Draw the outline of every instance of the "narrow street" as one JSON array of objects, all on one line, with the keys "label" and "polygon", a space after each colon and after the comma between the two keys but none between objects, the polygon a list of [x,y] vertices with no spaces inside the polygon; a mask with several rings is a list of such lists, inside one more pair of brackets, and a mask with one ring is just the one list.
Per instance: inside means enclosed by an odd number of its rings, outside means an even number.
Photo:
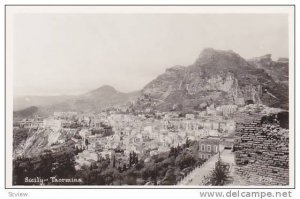
[{"label": "narrow street", "polygon": [[[179,185],[203,185],[203,181],[205,177],[209,175],[212,170],[214,169],[215,165],[215,164],[218,160],[219,157],[218,154],[217,154],[212,157],[206,162],[202,165],[194,170],[189,174],[180,182],[179,181]],[[230,166],[230,174],[232,177],[232,175],[234,171],[234,163],[235,165],[234,158],[234,153],[229,150],[223,150],[221,153],[221,159],[224,163],[228,163]]]}]

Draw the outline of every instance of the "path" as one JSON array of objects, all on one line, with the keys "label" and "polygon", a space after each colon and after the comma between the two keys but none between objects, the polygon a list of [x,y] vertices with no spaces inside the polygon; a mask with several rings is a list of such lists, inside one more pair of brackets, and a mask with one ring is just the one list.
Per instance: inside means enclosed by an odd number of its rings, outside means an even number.
[{"label": "path", "polygon": [[[195,169],[190,173],[182,180],[177,184],[180,185],[203,185],[203,181],[205,177],[209,175],[211,171],[215,168],[215,164],[218,160],[219,156],[220,155],[216,154],[203,164]],[[225,150],[221,152],[221,158],[222,162],[227,163],[230,165],[230,173],[231,175],[234,171],[234,153],[229,150]]]}]

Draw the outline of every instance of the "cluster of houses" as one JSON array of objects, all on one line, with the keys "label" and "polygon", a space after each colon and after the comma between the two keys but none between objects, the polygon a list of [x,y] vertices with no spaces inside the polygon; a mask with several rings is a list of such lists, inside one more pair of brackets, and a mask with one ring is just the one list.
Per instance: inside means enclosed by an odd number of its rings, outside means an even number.
[{"label": "cluster of houses", "polygon": [[208,159],[224,150],[231,150],[233,149],[234,137],[232,136],[208,136],[199,140],[199,157],[203,159]]},{"label": "cluster of houses", "polygon": [[56,132],[60,129],[71,129],[74,134],[72,139],[76,148],[81,149],[76,158],[76,168],[78,169],[85,165],[89,165],[93,162],[108,158],[119,163],[128,161],[129,156],[133,151],[140,157],[148,157],[169,151],[171,147],[175,147],[184,144],[187,139],[192,140],[199,141],[199,156],[204,159],[208,159],[215,153],[220,150],[220,136],[224,137],[235,131],[235,121],[223,118],[233,113],[238,110],[236,105],[227,105],[216,107],[211,104],[204,113],[202,112],[186,114],[183,116],[175,112],[161,112],[149,117],[145,114],[133,115],[135,114],[113,113],[103,112],[99,114],[80,114],[76,112],[55,112],[51,117],[42,119],[40,118],[26,119],[18,122],[19,126],[25,128],[50,128]]},{"label": "cluster of houses", "polygon": [[33,118],[35,119],[24,119],[20,121],[18,121],[18,126],[22,128],[44,128],[59,129],[64,125],[65,125],[64,121],[58,119],[50,118],[43,119],[37,118]]},{"label": "cluster of houses", "polygon": [[[233,132],[235,128],[235,122],[231,120],[216,121],[207,119],[201,120],[192,114],[187,114],[182,119],[172,113],[164,115],[164,119],[148,118],[142,117],[141,115],[119,114],[113,114],[98,120],[104,123],[108,123],[111,128],[110,131],[114,133],[107,136],[103,136],[103,133],[94,133],[87,129],[82,129],[78,134],[83,138],[78,145],[78,147],[86,147],[86,150],[82,153],[78,154],[77,158],[78,168],[84,164],[88,165],[95,161],[105,158],[114,159],[118,162],[127,162],[131,152],[135,152],[140,157],[148,157],[169,151],[171,147],[176,147],[185,143],[187,139],[191,140],[202,141],[210,140],[213,136],[219,139],[218,143],[220,143],[220,136],[224,137]],[[203,155],[204,159],[210,158],[211,155]],[[215,152],[214,148],[211,145],[211,152]],[[99,132],[104,132],[102,124],[102,131]]]},{"label": "cluster of houses", "polygon": [[215,104],[212,104],[206,108],[206,112],[202,113],[202,114],[206,115],[205,114],[213,116],[218,116],[216,115],[228,117],[235,113],[238,109],[238,106],[236,105],[222,105],[215,107]]}]

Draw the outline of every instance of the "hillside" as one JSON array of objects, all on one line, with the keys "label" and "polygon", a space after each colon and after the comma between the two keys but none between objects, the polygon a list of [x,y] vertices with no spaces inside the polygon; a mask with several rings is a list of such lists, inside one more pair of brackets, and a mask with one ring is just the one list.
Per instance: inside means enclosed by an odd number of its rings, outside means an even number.
[{"label": "hillside", "polygon": [[38,113],[39,109],[39,108],[35,106],[30,106],[32,107],[29,107],[19,111],[14,111],[13,114],[14,119],[21,120],[19,119],[31,117]]},{"label": "hillside", "polygon": [[268,54],[266,55],[248,60],[249,63],[258,68],[264,69],[274,80],[275,82],[284,84],[288,85],[289,77],[288,79],[289,71],[289,60],[287,59],[281,58],[276,61],[273,61],[270,54]]},{"label": "hillside", "polygon": [[260,68],[249,62],[233,51],[225,51],[208,48],[203,51],[192,65],[186,67],[182,66],[177,66],[169,68],[162,74],[145,86],[142,90],[142,95],[139,99],[136,105],[137,109],[151,108],[165,111],[185,109],[186,110],[195,110],[203,108],[213,103],[217,105],[226,104],[232,104],[243,105],[250,102],[258,103],[262,103],[269,106],[274,107],[288,108],[288,85],[274,81],[272,77],[266,72],[264,68]]},{"label": "hillside", "polygon": [[[37,114],[41,116],[45,116],[53,114],[53,112],[58,111],[65,111],[88,112],[97,112],[103,109],[115,106],[125,105],[126,103],[134,101],[139,95],[139,92],[123,93],[118,91],[112,87],[106,85],[81,95],[73,96],[67,99],[52,103],[53,104],[46,104],[42,102],[36,103],[43,105],[29,107],[18,111],[14,111],[14,118],[18,118],[18,119],[26,117],[31,117]],[[47,99],[45,95],[44,99]]]},{"label": "hillside", "polygon": [[90,112],[97,112],[103,109],[114,106],[122,105],[127,103],[128,102],[135,100],[136,98],[139,94],[138,92],[127,93],[123,93],[116,90],[112,87],[106,85],[99,88],[84,94],[75,97],[69,100],[59,103],[46,107],[45,108],[48,112],[52,112],[56,110],[63,111],[67,111]]}]

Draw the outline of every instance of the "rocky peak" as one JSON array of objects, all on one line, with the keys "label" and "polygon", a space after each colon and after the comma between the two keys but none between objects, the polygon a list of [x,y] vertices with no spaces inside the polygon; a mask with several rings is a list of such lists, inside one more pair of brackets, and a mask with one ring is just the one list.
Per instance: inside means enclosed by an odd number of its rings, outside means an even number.
[{"label": "rocky peak", "polygon": [[[286,87],[275,83],[272,78],[277,76],[266,72],[266,67],[259,68],[254,64],[247,61],[238,54],[230,50],[216,50],[212,48],[206,48],[201,53],[195,62],[191,65],[186,67],[180,66],[176,66],[169,68],[162,74],[148,84],[143,88],[142,93],[147,96],[139,105],[140,109],[150,107],[165,111],[172,110],[173,105],[180,104],[186,110],[193,110],[203,103],[212,102],[216,104],[233,104],[242,105],[249,101],[256,103],[262,103],[269,106],[280,107],[286,107]],[[264,55],[257,60],[271,61],[271,55]],[[263,93],[263,88],[268,88],[268,93]],[[279,71],[278,74],[284,74]]]},{"label": "rocky peak", "polygon": [[182,71],[186,69],[186,67],[180,65],[176,65],[172,67],[166,69],[166,72],[173,72],[174,70],[174,72],[178,71]]},{"label": "rocky peak", "polygon": [[283,59],[285,58],[278,59],[278,61],[273,61],[271,57],[271,54],[268,54],[263,56],[250,59],[249,61],[248,59],[248,63],[252,65],[256,68],[265,70],[273,79],[275,81],[278,83],[282,83],[287,85],[288,87],[288,72],[289,74],[288,68],[289,64],[288,59]]},{"label": "rocky peak", "polygon": [[88,96],[93,95],[99,95],[104,96],[111,95],[119,92],[113,87],[109,85],[104,85],[100,87],[87,93]]},{"label": "rocky peak", "polygon": [[108,91],[115,91],[117,90],[113,87],[109,85],[104,85],[95,90],[93,91],[105,91],[103,92]]},{"label": "rocky peak", "polygon": [[272,57],[271,59],[272,55],[270,54],[266,54],[266,55],[258,57],[253,58],[248,61],[253,64],[259,68],[261,68],[263,66],[268,66],[272,64]]},{"label": "rocky peak", "polygon": [[206,68],[206,67],[210,68],[214,68],[219,70],[222,69],[231,69],[244,68],[249,67],[249,65],[246,60],[242,58],[239,54],[236,53],[231,50],[216,50],[212,48],[205,48],[201,53],[196,61],[194,65],[199,67]]}]

